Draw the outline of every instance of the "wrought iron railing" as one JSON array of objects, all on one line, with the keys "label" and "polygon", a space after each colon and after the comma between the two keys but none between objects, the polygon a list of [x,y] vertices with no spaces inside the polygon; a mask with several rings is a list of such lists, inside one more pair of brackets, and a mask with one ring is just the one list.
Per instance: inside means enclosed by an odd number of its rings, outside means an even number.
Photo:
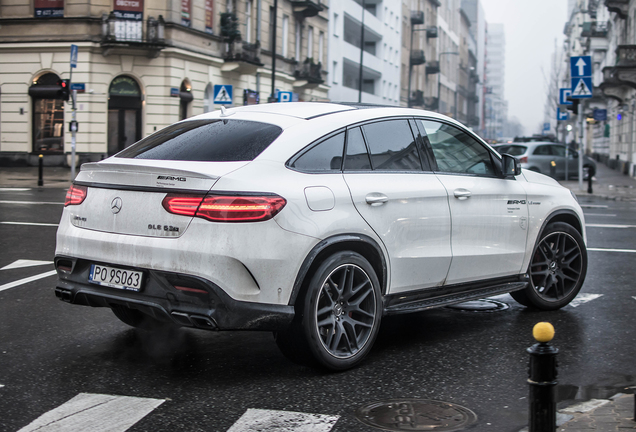
[{"label": "wrought iron railing", "polygon": [[228,50],[224,57],[224,61],[241,61],[250,63],[255,65],[262,66],[263,64],[260,60],[261,47],[260,42],[252,43],[243,42],[240,39],[228,44]]},{"label": "wrought iron railing", "polygon": [[301,80],[305,80],[311,83],[316,84],[320,84],[324,82],[322,75],[322,67],[321,63],[314,63],[313,60],[308,58],[303,63],[299,63],[296,67],[295,73],[294,74],[296,79]]},{"label": "wrought iron railing", "polygon": [[113,11],[111,14],[102,14],[102,44],[107,43],[144,43],[156,45],[163,45],[165,42],[165,22],[161,14],[157,19],[150,17],[146,20],[134,20],[118,18]]}]

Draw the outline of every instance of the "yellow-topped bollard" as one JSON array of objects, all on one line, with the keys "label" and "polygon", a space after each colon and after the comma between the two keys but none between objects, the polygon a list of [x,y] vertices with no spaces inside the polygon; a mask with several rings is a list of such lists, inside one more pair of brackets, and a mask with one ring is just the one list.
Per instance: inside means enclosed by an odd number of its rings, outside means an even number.
[{"label": "yellow-topped bollard", "polygon": [[533,328],[533,336],[537,341],[541,343],[545,343],[550,342],[553,338],[555,334],[554,328],[551,323],[545,322],[541,322],[536,324]]}]

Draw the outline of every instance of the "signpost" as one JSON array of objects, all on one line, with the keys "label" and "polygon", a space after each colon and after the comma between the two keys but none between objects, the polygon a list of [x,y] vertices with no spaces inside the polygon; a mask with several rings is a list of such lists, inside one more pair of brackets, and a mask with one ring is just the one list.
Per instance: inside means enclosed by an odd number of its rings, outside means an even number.
[{"label": "signpost", "polygon": [[[591,56],[572,56],[570,60],[571,92],[572,90],[571,98],[575,98],[583,99],[592,97],[592,65]],[[579,168],[578,172],[579,182],[579,189],[583,189],[583,150],[584,128],[585,115],[583,107],[581,105],[581,112],[578,114],[581,120],[581,125],[579,135],[579,155],[578,162]]]},{"label": "signpost", "polygon": [[76,151],[76,135],[78,127],[78,124],[76,120],[76,102],[77,90],[73,89],[72,80],[72,70],[77,67],[78,50],[78,46],[74,44],[71,44],[70,51],[70,70],[69,83],[71,87],[72,109],[72,120],[69,126],[71,133],[71,180],[75,180]]}]

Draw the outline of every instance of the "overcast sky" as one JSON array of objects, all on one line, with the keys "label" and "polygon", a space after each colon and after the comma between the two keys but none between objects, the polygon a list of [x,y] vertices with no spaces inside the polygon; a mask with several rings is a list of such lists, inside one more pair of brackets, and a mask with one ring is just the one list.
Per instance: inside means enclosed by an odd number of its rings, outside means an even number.
[{"label": "overcast sky", "polygon": [[558,46],[562,48],[564,37],[563,31],[567,17],[567,0],[480,0],[485,11],[485,15],[487,23],[503,23],[505,30],[505,97],[509,104],[509,118],[516,117],[525,128],[525,134],[540,133],[544,118],[544,106],[546,98],[546,80],[550,73],[552,54],[555,50],[555,38]]}]

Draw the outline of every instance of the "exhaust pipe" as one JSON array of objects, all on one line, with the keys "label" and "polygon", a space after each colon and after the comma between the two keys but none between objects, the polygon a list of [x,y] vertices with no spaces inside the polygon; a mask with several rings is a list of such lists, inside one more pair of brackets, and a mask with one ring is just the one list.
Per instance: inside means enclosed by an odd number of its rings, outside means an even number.
[{"label": "exhaust pipe", "polygon": [[72,291],[64,288],[56,287],[55,292],[56,297],[57,297],[61,300],[66,302],[71,303],[73,294]]}]

